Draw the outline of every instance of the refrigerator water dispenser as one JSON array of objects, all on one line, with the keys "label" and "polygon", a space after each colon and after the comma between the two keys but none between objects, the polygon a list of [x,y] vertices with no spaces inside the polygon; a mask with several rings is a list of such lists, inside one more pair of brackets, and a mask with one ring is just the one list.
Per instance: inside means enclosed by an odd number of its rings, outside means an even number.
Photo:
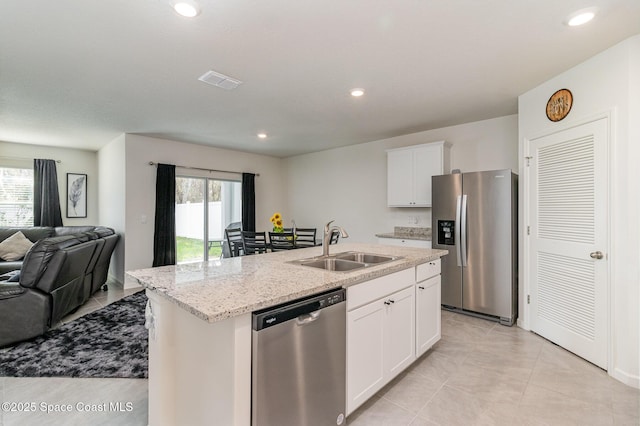
[{"label": "refrigerator water dispenser", "polygon": [[445,245],[455,245],[454,239],[455,237],[454,233],[455,227],[455,221],[451,220],[437,220],[438,227],[437,232],[438,244]]}]

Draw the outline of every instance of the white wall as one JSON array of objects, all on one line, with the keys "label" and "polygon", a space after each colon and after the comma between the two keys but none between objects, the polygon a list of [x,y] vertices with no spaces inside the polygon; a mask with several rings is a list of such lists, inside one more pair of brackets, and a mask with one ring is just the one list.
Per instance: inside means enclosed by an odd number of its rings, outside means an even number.
[{"label": "white wall", "polygon": [[[33,158],[61,160],[61,163],[56,163],[62,219],[65,226],[88,225],[99,225],[98,202],[98,169],[96,152],[91,151],[35,145],[4,142],[0,141],[0,165],[33,168]],[[66,218],[67,204],[66,200],[67,194],[67,173],[74,173],[87,174],[87,218]]]},{"label": "white wall", "polygon": [[442,140],[452,143],[451,156],[451,168],[461,168],[462,172],[510,168],[517,171],[518,140],[517,115],[512,115],[493,119],[427,131],[351,146],[285,158],[287,206],[282,212],[287,226],[293,218],[300,227],[315,227],[319,229],[329,220],[334,219],[349,232],[351,241],[376,242],[375,233],[393,232],[393,226],[410,226],[431,227],[431,208],[387,208],[386,181],[386,149],[420,144]]},{"label": "white wall", "polygon": [[[611,319],[611,356],[609,360],[609,373],[621,381],[636,387],[640,386],[640,266],[640,230],[639,226],[640,208],[640,192],[638,186],[640,177],[640,34],[611,48],[520,96],[519,101],[519,132],[520,158],[524,158],[524,141],[579,124],[597,116],[610,114],[612,119],[610,136],[611,158],[610,250],[609,254],[611,299],[610,311]],[[573,92],[574,104],[569,115],[561,122],[553,123],[545,118],[545,105],[552,93],[561,88],[568,88]],[[524,328],[529,328],[529,318],[521,299],[520,310]],[[520,295],[526,294],[528,283],[525,275],[521,274]],[[524,182],[521,178],[520,195],[524,195]],[[521,254],[525,250],[521,240]],[[524,172],[522,160],[519,169]],[[521,258],[521,271],[525,258]]]},{"label": "white wall", "polygon": [[[255,173],[261,174],[255,179],[256,202],[256,229],[268,231],[271,227],[270,218],[273,212],[282,210],[285,197],[283,187],[282,160],[278,158],[161,139],[127,134],[125,138],[126,162],[126,196],[125,231],[126,235],[125,250],[125,270],[151,267],[153,260],[153,246],[154,224],[156,167],[150,166],[148,162],[171,164],[193,167]],[[241,175],[235,175],[239,180]]]},{"label": "white wall", "polygon": [[99,178],[99,204],[100,208],[99,223],[104,226],[112,227],[120,236],[111,261],[109,275],[120,283],[124,283],[125,235],[125,206],[126,184],[125,161],[125,135],[123,134],[102,148],[98,152]]}]

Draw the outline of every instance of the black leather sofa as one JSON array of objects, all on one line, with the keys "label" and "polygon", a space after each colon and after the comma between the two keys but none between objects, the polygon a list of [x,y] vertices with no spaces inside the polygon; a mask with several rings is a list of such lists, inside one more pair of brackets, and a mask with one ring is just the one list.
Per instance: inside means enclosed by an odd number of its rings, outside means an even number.
[{"label": "black leather sofa", "polygon": [[[44,229],[38,228],[12,228],[8,232],[10,236],[19,229],[28,238],[45,235],[51,235],[38,240],[27,253],[21,263],[18,282],[0,281],[0,347],[8,345],[37,336],[45,332],[63,317],[83,304],[106,282],[110,260],[119,236],[111,228],[101,227],[61,227]],[[0,228],[1,239],[8,228]]]}]

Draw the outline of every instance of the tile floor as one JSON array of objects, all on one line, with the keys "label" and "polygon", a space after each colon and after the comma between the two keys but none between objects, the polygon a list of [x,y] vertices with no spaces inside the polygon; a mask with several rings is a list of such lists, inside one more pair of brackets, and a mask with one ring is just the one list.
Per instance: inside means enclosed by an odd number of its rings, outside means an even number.
[{"label": "tile floor", "polygon": [[[640,425],[640,392],[609,378],[605,372],[534,334],[515,327],[506,327],[484,320],[443,311],[442,340],[432,349],[348,418],[348,426],[440,425]],[[1,402],[36,403],[36,412],[0,412],[0,426],[59,425],[147,425],[147,380],[137,379],[0,378]],[[73,315],[64,319],[63,323],[101,307],[131,293],[112,285],[108,293],[96,293],[94,298]],[[56,404],[71,404],[72,412],[46,412],[47,403],[57,410]],[[77,410],[83,407],[97,410],[104,406],[108,412]]]},{"label": "tile floor", "polygon": [[442,339],[428,352],[348,418],[349,426],[402,425],[623,425],[640,425],[640,392],[609,377],[606,372],[542,338],[516,327],[507,327],[481,319],[442,311]]}]

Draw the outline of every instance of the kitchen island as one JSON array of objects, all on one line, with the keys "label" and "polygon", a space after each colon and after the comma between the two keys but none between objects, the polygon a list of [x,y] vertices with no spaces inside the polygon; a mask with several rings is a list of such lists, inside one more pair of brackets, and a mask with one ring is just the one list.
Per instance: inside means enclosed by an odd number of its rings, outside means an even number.
[{"label": "kitchen island", "polygon": [[383,246],[371,244],[340,244],[331,247],[333,252],[356,251],[399,257],[397,260],[349,272],[334,272],[288,263],[295,260],[321,255],[323,248],[317,247],[204,262],[131,271],[127,273],[146,289],[150,301],[149,372],[149,424],[153,426],[177,424],[202,424],[249,425],[251,406],[251,312],[260,309],[339,287],[347,288],[438,260],[447,251]]}]

